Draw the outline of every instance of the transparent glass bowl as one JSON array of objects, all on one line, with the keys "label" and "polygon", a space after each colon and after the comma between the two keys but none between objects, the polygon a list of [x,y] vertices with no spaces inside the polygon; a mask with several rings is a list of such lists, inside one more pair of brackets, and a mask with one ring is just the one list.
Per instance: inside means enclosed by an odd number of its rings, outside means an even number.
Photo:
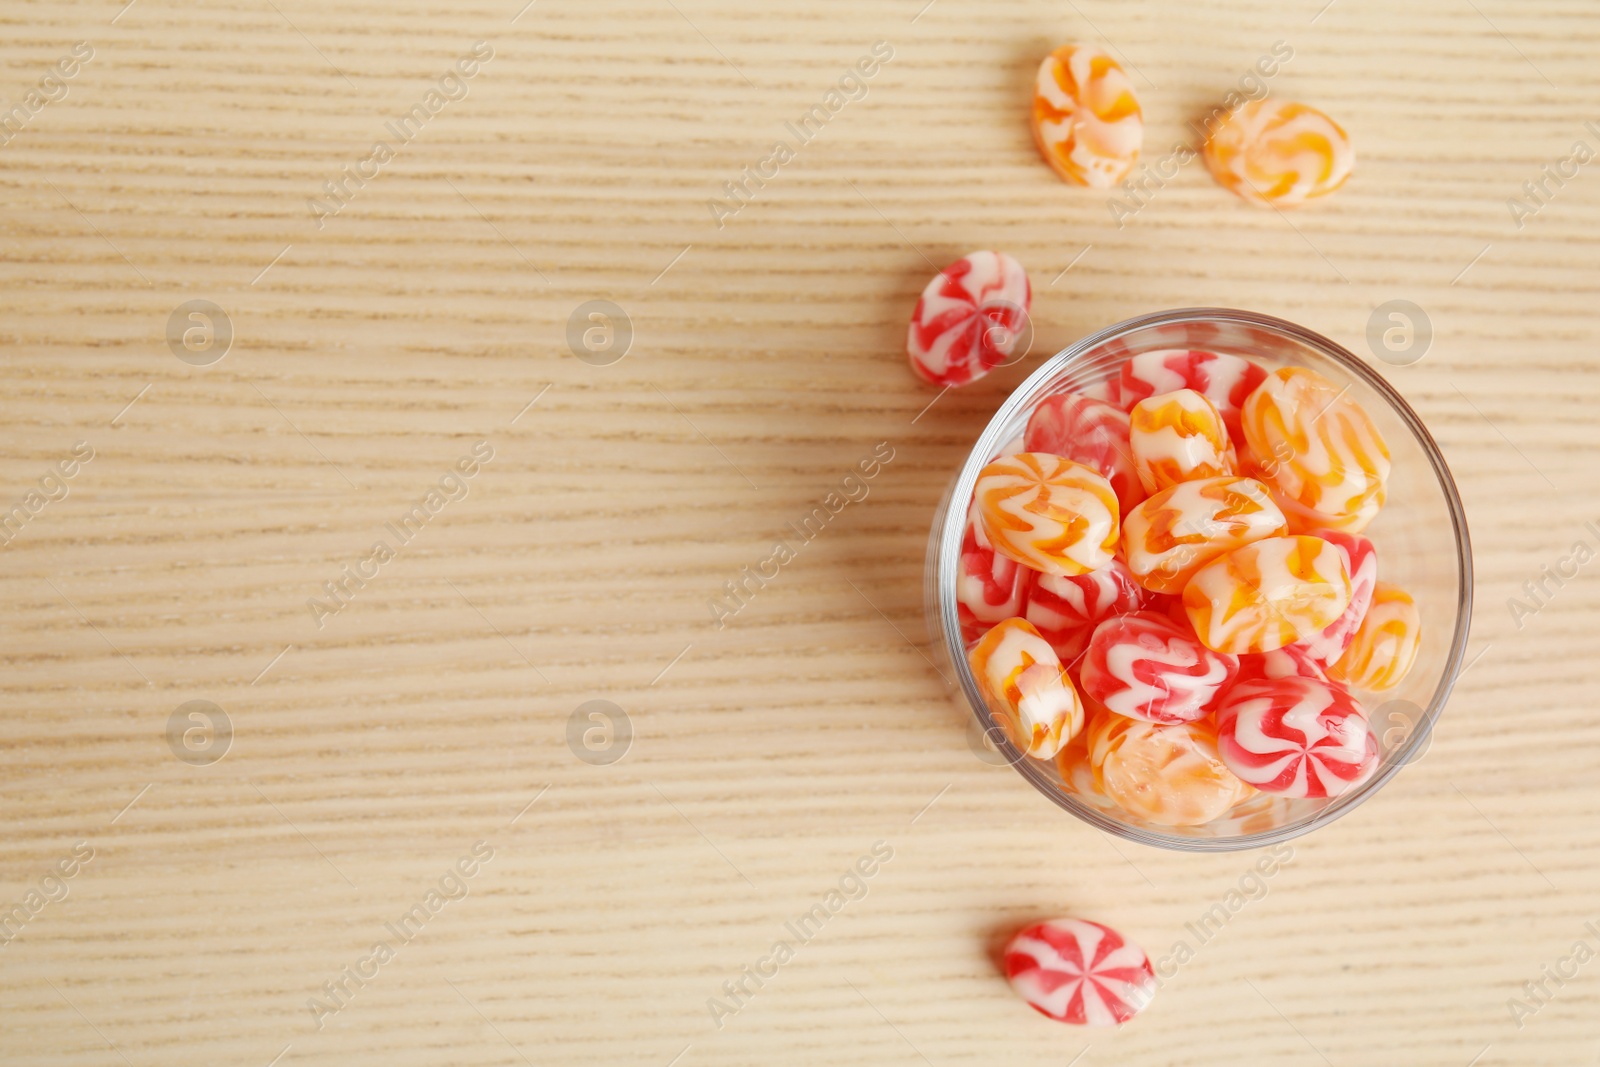
[{"label": "transparent glass bowl", "polygon": [[[1408,763],[1422,756],[1463,663],[1472,599],[1471,551],[1463,508],[1447,465],[1421,420],[1385,380],[1348,351],[1313,332],[1283,320],[1240,310],[1201,308],[1160,312],[1129,320],[1082,339],[1049,360],[1016,389],[989,422],[939,505],[932,528],[925,577],[926,611],[934,649],[976,721],[976,731],[997,751],[995,761],[1008,763],[1045,796],[1076,817],[1121,838],[1174,850],[1212,852],[1255,848],[1291,839],[1338,818],[1377,792]],[[1010,442],[1019,437],[1034,406],[1049,394],[1088,388],[1120,373],[1122,364],[1143,351],[1189,348],[1229,353],[1251,359],[1267,369],[1288,365],[1305,366],[1333,381],[1364,407],[1392,450],[1393,464],[1386,506],[1364,532],[1378,549],[1380,579],[1402,586],[1416,598],[1422,621],[1422,642],[1414,667],[1398,689],[1381,695],[1358,693],[1382,749],[1377,773],[1356,790],[1335,799],[1290,799],[1262,793],[1241,803],[1221,818],[1193,828],[1152,824],[1091,793],[1071,790],[1053,760],[1032,759],[1018,750],[992,718],[968,663],[957,611],[956,584],[968,508],[980,470]]]}]

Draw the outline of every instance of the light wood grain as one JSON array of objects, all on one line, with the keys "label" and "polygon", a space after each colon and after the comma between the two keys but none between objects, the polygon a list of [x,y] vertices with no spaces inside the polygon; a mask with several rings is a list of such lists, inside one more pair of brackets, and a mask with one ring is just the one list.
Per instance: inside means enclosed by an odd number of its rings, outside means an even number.
[{"label": "light wood grain", "polygon": [[[0,693],[0,901],[9,908],[82,841],[95,855],[0,953],[0,1060],[20,1064],[1129,1064],[1592,1064],[1600,1046],[1600,963],[1590,963],[1519,1030],[1506,1004],[1599,921],[1595,562],[1518,628],[1505,602],[1600,520],[1595,430],[1600,161],[1589,165],[1518,231],[1505,203],[1600,120],[1599,23],[1586,0],[1207,2],[900,0],[758,5],[709,0],[501,3],[5,3],[0,4],[0,94],[14,103],[81,39],[96,55],[0,153],[0,503],[9,508],[81,439],[96,455],[2,552],[4,685]],[[990,413],[1037,361],[1090,330],[1159,307],[1220,303],[1293,318],[1364,354],[1367,315],[1396,296],[1426,307],[1437,337],[1420,364],[1384,370],[1438,435],[1469,507],[1479,584],[1470,667],[1426,757],[1350,817],[1295,844],[1294,857],[1125,1031],[1082,1035],[1031,1016],[995,973],[996,941],[1026,919],[1071,912],[1113,923],[1160,956],[1244,875],[1254,856],[1177,856],[1110,843],[969,752],[964,720],[919,648],[925,531],[939,494]],[[1323,106],[1353,132],[1358,176],[1331,203],[1290,217],[1245,208],[1193,163],[1119,230],[1100,195],[1064,188],[1037,159],[1023,121],[1032,70],[1048,47],[1075,38],[1110,41],[1138,71],[1153,159],[1279,39],[1295,49],[1270,91]],[[904,321],[933,266],[981,246],[1007,249],[1032,271],[1038,337],[1030,359],[936,403],[902,366]],[[880,441],[896,450],[863,503],[850,506],[723,630],[707,604]],[[479,39],[496,58],[321,230],[305,204]],[[718,229],[706,204],[880,39],[895,57],[749,206]],[[350,604],[318,629],[307,604],[480,439],[495,458]],[[320,1031],[306,1005],[481,840],[495,857]],[[895,858],[720,1030],[706,1007],[880,839]],[[223,305],[238,335],[221,363],[187,367],[166,349],[167,315],[190,298]],[[567,350],[567,316],[591,298],[625,307],[636,334],[625,360],[591,367]],[[192,698],[220,704],[237,732],[223,761],[188,767],[167,749],[167,717]],[[591,698],[625,708],[636,737],[620,763],[591,767],[567,748],[567,718]]]}]

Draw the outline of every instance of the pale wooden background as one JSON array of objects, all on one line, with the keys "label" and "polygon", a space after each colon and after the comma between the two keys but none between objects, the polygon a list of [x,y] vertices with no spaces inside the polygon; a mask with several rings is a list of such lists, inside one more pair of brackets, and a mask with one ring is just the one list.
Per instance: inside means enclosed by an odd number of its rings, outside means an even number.
[{"label": "pale wooden background", "polygon": [[[1589,0],[1200,2],[901,0],[762,5],[706,0],[413,3],[52,3],[0,1],[0,94],[14,103],[79,39],[96,57],[0,154],[0,341],[4,354],[1,504],[8,508],[80,439],[98,455],[4,552],[0,902],[9,908],[81,840],[95,857],[0,955],[0,1061],[22,1064],[873,1064],[1593,1064],[1600,1056],[1600,962],[1591,962],[1519,1031],[1506,1004],[1600,919],[1596,562],[1518,630],[1505,602],[1600,518],[1594,462],[1600,161],[1589,166],[1518,232],[1504,202],[1600,120],[1599,25]],[[1088,1035],[1038,1019],[1011,997],[990,954],[1023,921],[1068,912],[1116,924],[1158,957],[1237,882],[1255,856],[1189,857],[1113,845],[970,752],[963,720],[919,649],[925,528],[938,495],[991,410],[1038,360],[1091,329],[1162,306],[1229,304],[1294,318],[1364,353],[1368,313],[1396,296],[1425,306],[1438,336],[1420,364],[1385,370],[1440,437],[1473,521],[1478,589],[1470,668],[1427,756],[1357,813],[1295,845],[1295,860],[1120,1033]],[[1358,175],[1334,201],[1289,219],[1242,206],[1193,164],[1120,231],[1098,195],[1063,187],[1037,159],[1023,123],[1032,71],[1045,50],[1070,39],[1110,41],[1138,71],[1154,160],[1277,39],[1296,50],[1271,91],[1322,105],[1353,132]],[[1031,269],[1039,334],[1033,357],[937,404],[903,367],[904,323],[931,267],[987,246],[1011,251]],[[345,211],[318,231],[303,203],[480,38],[497,57]],[[470,489],[320,631],[304,605],[480,438],[497,453]],[[883,440],[896,459],[726,630],[712,628],[706,602]],[[704,205],[881,38],[896,56],[746,210],[718,230]],[[869,887],[719,1031],[705,1005],[880,838],[896,852]],[[496,858],[320,1032],[305,1004],[481,838]],[[201,297],[228,309],[238,340],[213,367],[181,364],[162,340],[173,307]],[[566,317],[596,297],[625,307],[637,336],[621,363],[594,368],[567,351]],[[191,698],[225,707],[237,733],[222,762],[191,768],[167,749],[167,717]],[[591,767],[568,751],[567,717],[590,698],[626,708],[637,736],[620,763]]]}]

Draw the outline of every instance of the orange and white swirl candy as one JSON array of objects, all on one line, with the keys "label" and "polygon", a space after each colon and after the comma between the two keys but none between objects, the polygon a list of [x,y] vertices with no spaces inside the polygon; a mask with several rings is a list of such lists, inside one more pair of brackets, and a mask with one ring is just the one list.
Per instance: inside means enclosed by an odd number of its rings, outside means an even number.
[{"label": "orange and white swirl candy", "polygon": [[1225,766],[1219,754],[1216,725],[1208,718],[1177,725],[1163,725],[1115,714],[1096,712],[1089,725],[1087,739],[1090,766],[1097,789],[1124,810],[1154,824],[1172,826],[1191,826],[1210,822],[1256,791]]},{"label": "orange and white swirl candy", "polygon": [[1084,718],[1083,706],[1075,686],[1056,653],[1034,627],[1022,618],[1009,618],[987,632],[969,654],[969,662],[992,715],[1016,745],[1030,756],[1043,759],[1054,757],[1082,729]]},{"label": "orange and white swirl candy", "polygon": [[1348,134],[1328,115],[1303,103],[1264,98],[1245,104],[1220,125],[1207,140],[1202,151],[1209,170],[1219,183],[1251,203],[1281,207],[1297,206],[1328,195],[1342,187],[1354,168],[1355,154]]},{"label": "orange and white swirl candy", "polygon": [[1238,460],[1222,416],[1212,401],[1196,390],[1182,389],[1140,400],[1129,413],[1129,442],[1136,470],[1146,494],[1153,494],[1184,481],[1238,474]]},{"label": "orange and white swirl candy", "polygon": [[1242,429],[1253,460],[1246,471],[1269,485],[1295,533],[1325,528],[1354,534],[1364,528],[1384,504],[1391,462],[1388,446],[1364,409],[1330,380],[1305,368],[1287,367],[1274,370],[1245,400],[1241,414]]},{"label": "orange and white swirl candy", "polygon": [[1327,670],[1329,677],[1366,691],[1379,692],[1390,690],[1399,685],[1414,664],[1420,644],[1421,622],[1420,613],[1413,597],[1400,587],[1379,581],[1374,588],[1370,605],[1348,648],[1340,659]]},{"label": "orange and white swirl candy", "polygon": [[1104,51],[1092,45],[1076,44],[1055,49],[1041,64],[1036,78],[1031,126],[1036,142],[1046,161],[1062,178],[1077,184],[1097,188],[1111,188],[1131,171],[1140,153],[1143,130],[1142,112],[1129,77],[1120,64]]},{"label": "orange and white swirl candy", "polygon": [[1144,500],[1122,519],[1122,542],[1127,566],[1135,581],[1149,591],[1179,595],[1197,570],[1219,557],[1246,544],[1287,533],[1286,519],[1263,484],[1248,478],[1220,477],[1179,483]]},{"label": "orange and white swirl candy", "polygon": [[1119,539],[1119,504],[1108,479],[1086,466],[1050,453],[1027,452],[997,459],[980,471],[975,490],[975,503],[984,532],[997,552],[1026,566],[1048,574],[1069,577],[1095,570],[1111,561]]},{"label": "orange and white swirl candy", "polygon": [[1326,628],[1344,612],[1351,597],[1351,585],[1344,552],[1324,539],[1306,536],[1282,536],[1257,541],[1222,556],[1195,572],[1183,592],[1183,605],[1199,639],[1210,649],[1235,655],[1276,650]]}]

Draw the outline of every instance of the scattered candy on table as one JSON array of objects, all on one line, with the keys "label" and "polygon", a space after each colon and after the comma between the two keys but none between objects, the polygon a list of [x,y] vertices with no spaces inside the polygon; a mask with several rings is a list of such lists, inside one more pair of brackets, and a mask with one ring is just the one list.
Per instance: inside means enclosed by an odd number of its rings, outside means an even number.
[{"label": "scattered candy on table", "polygon": [[1305,368],[1287,367],[1273,371],[1247,398],[1242,409],[1242,428],[1255,469],[1245,471],[1268,485],[1296,534],[1326,529],[1360,533],[1384,504],[1391,460],[1387,445],[1365,411],[1340,386]]},{"label": "scattered candy on table", "polygon": [[1206,140],[1202,153],[1212,175],[1222,185],[1247,201],[1266,206],[1289,207],[1327,196],[1341,187],[1353,171],[1355,156],[1349,136],[1331,117],[1307,104],[1275,99],[1262,99],[1245,104],[1221,124]]},{"label": "scattered candy on table", "polygon": [[1160,614],[1136,612],[1105,620],[1095,630],[1079,672],[1083,693],[1116,714],[1168,725],[1189,722],[1204,716],[1217,694],[1234,680],[1238,667],[1236,658],[1209,650],[1190,632]]},{"label": "scattered candy on table", "polygon": [[1144,951],[1110,928],[1091,921],[1067,918],[1047,921],[1026,927],[1011,938],[1001,956],[1007,979],[1020,997],[1038,1012],[1058,1021],[1089,1026],[1115,1026],[1133,1017],[1150,1002],[1156,991],[1155,973]]},{"label": "scattered candy on table", "polygon": [[1024,268],[1008,254],[983,250],[967,255],[944,269],[927,284],[915,308],[908,332],[907,349],[912,369],[927,382],[944,387],[962,386],[978,379],[1010,358],[1017,342],[1027,328],[1032,288]]},{"label": "scattered candy on table", "polygon": [[1116,59],[1094,45],[1074,44],[1055,49],[1040,65],[1035,84],[1031,128],[1042,155],[1059,176],[1077,185],[1109,189],[1128,175],[1137,160],[1142,143],[1143,119],[1131,80]]},{"label": "scattered candy on table", "polygon": [[1371,603],[1343,656],[1328,669],[1329,677],[1361,689],[1377,692],[1386,692],[1398,686],[1414,664],[1420,643],[1421,633],[1420,613],[1413,597],[1403,589],[1389,583],[1377,582],[1371,596]]},{"label": "scattered candy on table", "polygon": [[1295,798],[1338,797],[1365,781],[1377,768],[1378,747],[1362,708],[1345,688],[1335,682],[1300,676],[1245,682],[1233,687],[1225,696],[1216,713],[1220,752],[1224,762],[1239,778],[1262,791]]},{"label": "scattered candy on table", "polygon": [[1237,455],[1217,407],[1201,393],[1188,388],[1169,393],[1159,394],[1140,401],[1130,411],[1129,439],[1136,471],[1146,494],[1153,494],[1189,480],[1238,475]]},{"label": "scattered candy on table", "polygon": [[1034,578],[1028,593],[1025,617],[1053,647],[1064,663],[1070,666],[1084,653],[1097,626],[1103,621],[1139,609],[1144,594],[1122,562],[1115,559],[1090,573],[1068,577],[1040,574]]},{"label": "scattered candy on table", "polygon": [[1352,593],[1343,552],[1320,537],[1288,536],[1259,540],[1225,554],[1197,571],[1184,589],[1183,603],[1199,639],[1213,650],[1235,654],[1267,652],[1295,642],[1330,626],[1346,610]]},{"label": "scattered candy on table", "polygon": [[1180,594],[1195,572],[1221,555],[1252,542],[1287,533],[1287,521],[1265,487],[1252,479],[1221,477],[1179,483],[1145,500],[1122,518],[1123,555],[1135,580],[1151,592]]},{"label": "scattered candy on table", "polygon": [[1056,653],[1033,626],[1022,618],[1011,618],[990,629],[969,652],[969,660],[992,715],[1016,745],[1029,755],[1046,760],[1054,756],[1083,728],[1084,709],[1072,681]]},{"label": "scattered candy on table", "polygon": [[1090,766],[1098,789],[1126,811],[1151,823],[1167,826],[1193,826],[1213,821],[1252,793],[1250,786],[1232,771],[1219,754],[1217,726],[1209,717],[1175,725],[1164,725],[1107,712],[1096,712],[1088,726],[1088,747]]},{"label": "scattered candy on table", "polygon": [[1027,452],[998,459],[981,470],[975,488],[975,507],[988,539],[999,553],[1043,573],[1068,576],[1090,572],[1111,562],[1119,540],[1119,505],[1109,482],[1095,470],[1066,458],[1046,453]]},{"label": "scattered candy on table", "polygon": [[1130,443],[1130,419],[1127,413],[1109,403],[1076,393],[1064,393],[1047,397],[1037,405],[1027,423],[1024,438],[1027,451],[1053,453],[1084,464],[1105,476],[1116,494],[1121,514],[1125,514],[1145,497]]}]

